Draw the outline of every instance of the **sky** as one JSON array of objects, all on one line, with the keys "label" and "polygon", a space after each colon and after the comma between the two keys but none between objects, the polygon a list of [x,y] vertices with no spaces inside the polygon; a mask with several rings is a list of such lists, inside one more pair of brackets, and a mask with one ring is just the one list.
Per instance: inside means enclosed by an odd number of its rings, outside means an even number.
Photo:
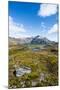
[{"label": "sky", "polygon": [[56,4],[48,4],[44,3],[46,4],[40,3],[35,3],[21,2],[9,1],[8,4],[8,9],[9,25],[9,36],[12,37],[19,38],[30,37],[40,35],[42,37],[46,37],[50,40],[54,41],[58,41],[58,13],[59,15],[58,10],[58,5]]}]

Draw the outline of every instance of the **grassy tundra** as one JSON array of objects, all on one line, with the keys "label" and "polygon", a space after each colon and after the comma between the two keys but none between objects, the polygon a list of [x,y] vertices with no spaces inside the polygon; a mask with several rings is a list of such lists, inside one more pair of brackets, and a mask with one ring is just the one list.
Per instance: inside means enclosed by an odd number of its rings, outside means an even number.
[{"label": "grassy tundra", "polygon": [[[38,87],[42,86],[40,87],[45,86],[54,86],[58,85],[58,50],[56,46],[56,48],[54,47],[47,46],[47,49],[46,47],[42,49],[40,48],[43,46],[39,45],[33,45],[29,44],[31,45],[10,45],[9,48],[9,88],[15,88],[30,87]],[[25,74],[19,77],[18,78],[15,74],[17,73],[14,74],[14,70],[15,72],[16,68],[22,67],[25,66],[31,68],[31,73]]]}]

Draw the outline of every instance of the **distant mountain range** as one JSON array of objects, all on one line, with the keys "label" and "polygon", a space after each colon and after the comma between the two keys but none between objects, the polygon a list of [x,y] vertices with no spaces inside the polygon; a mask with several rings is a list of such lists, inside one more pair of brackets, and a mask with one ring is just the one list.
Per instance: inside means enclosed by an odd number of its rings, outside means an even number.
[{"label": "distant mountain range", "polygon": [[47,45],[49,44],[50,45],[51,44],[55,44],[56,42],[48,40],[46,37],[41,37],[38,35],[34,37],[19,38],[15,38],[9,37],[9,45],[16,44],[39,44],[44,45],[42,44]]}]

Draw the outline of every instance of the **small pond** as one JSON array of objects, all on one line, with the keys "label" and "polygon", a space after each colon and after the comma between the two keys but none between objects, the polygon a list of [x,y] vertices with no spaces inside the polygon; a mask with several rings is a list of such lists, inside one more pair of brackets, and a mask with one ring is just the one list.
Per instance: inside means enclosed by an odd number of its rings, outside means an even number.
[{"label": "small pond", "polygon": [[34,51],[40,51],[40,48],[32,48],[32,51],[36,52]]}]

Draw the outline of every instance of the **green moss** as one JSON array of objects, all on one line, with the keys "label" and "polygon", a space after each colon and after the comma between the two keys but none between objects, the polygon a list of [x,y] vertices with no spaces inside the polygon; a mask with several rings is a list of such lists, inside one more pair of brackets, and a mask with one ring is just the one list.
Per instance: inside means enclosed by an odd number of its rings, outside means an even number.
[{"label": "green moss", "polygon": [[[31,47],[31,48],[30,48],[28,50],[29,44],[28,47],[26,45],[25,46],[23,45],[20,46],[12,46],[14,47],[10,49],[9,52],[9,84],[12,88],[14,86],[18,87],[22,87],[21,82],[24,81],[25,81],[24,87],[31,87],[32,86],[31,82],[32,83],[31,81],[36,79],[40,79],[39,78],[41,72],[49,73],[50,76],[47,77],[45,81],[38,82],[36,86],[46,86],[53,85],[51,86],[56,85],[58,84],[58,60],[57,55],[52,53],[51,55],[51,53],[48,49],[47,51],[32,52],[32,50],[30,49],[33,48],[34,47],[41,47],[39,45],[35,46],[37,45],[31,45]],[[31,68],[31,73],[29,74],[25,74],[24,76],[20,77],[19,78],[14,76],[13,73],[14,69],[15,70],[14,66],[16,65],[18,67],[22,66],[26,66]],[[52,74],[54,75],[51,75]]]}]

